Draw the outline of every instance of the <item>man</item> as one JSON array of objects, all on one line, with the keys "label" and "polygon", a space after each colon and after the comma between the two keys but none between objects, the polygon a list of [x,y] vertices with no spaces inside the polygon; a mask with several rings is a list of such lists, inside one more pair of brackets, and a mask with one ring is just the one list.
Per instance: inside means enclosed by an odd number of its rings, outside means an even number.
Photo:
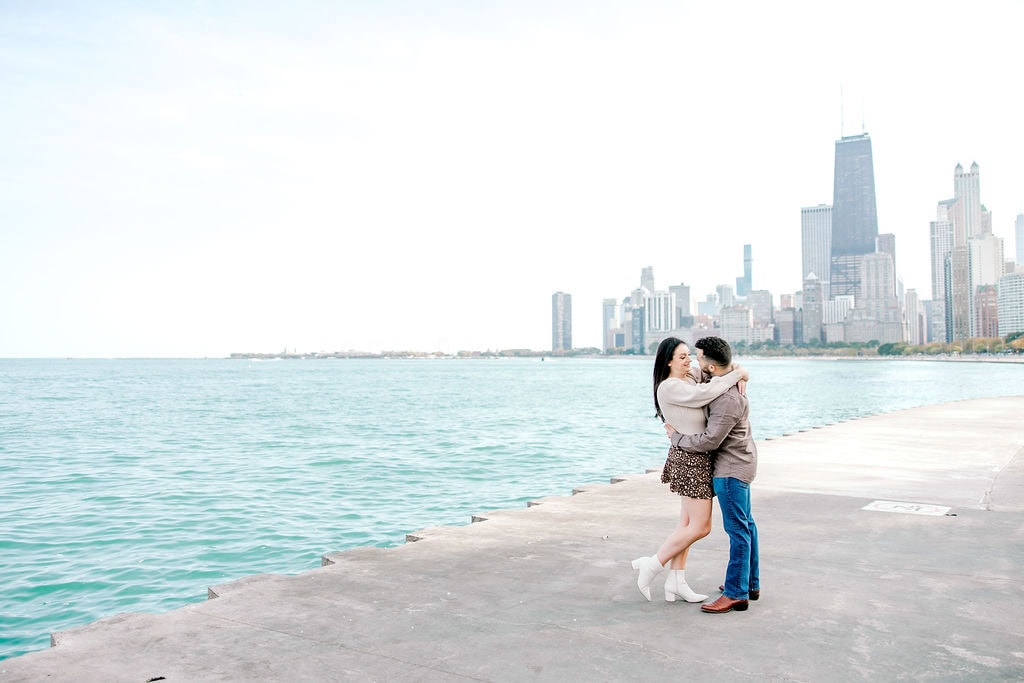
[{"label": "man", "polygon": [[[751,513],[750,498],[750,485],[756,475],[757,453],[750,429],[748,399],[735,385],[707,405],[708,417],[706,430],[702,434],[686,435],[675,432],[670,425],[665,425],[673,444],[686,450],[713,453],[713,488],[721,509],[724,527],[730,539],[730,556],[722,593],[716,600],[702,605],[702,611],[712,613],[747,610],[749,600],[759,599],[759,573],[757,528]],[[731,370],[732,356],[730,345],[719,337],[703,337],[694,344],[702,372],[712,376],[721,376]]]}]

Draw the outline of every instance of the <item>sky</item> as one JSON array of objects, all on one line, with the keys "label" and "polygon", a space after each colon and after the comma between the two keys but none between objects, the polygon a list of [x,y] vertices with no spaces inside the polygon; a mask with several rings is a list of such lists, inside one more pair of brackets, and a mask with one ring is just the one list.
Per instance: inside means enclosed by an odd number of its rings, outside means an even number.
[{"label": "sky", "polygon": [[658,289],[685,282],[696,301],[742,274],[744,243],[753,245],[753,287],[784,295],[800,289],[800,208],[831,202],[834,146],[840,135],[871,134],[880,232],[896,234],[896,264],[905,286],[930,297],[929,228],[938,201],[952,197],[954,166],[980,164],[981,197],[1012,257],[1014,219],[1024,208],[1024,41],[1024,3],[1014,0],[977,2],[609,2],[517,1],[359,2],[68,2],[0,1],[0,357],[224,357],[233,352],[550,349],[552,293],[572,294],[574,347],[601,346],[601,300],[622,298],[639,285],[642,267],[653,266]]}]

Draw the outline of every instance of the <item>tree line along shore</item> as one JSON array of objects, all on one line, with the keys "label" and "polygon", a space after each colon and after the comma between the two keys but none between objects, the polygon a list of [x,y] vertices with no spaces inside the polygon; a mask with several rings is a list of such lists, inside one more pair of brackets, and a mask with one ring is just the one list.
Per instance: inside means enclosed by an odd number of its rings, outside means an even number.
[{"label": "tree line along shore", "polygon": [[[902,357],[967,358],[1024,357],[1024,332],[1016,332],[1005,337],[973,338],[953,343],[935,342],[919,345],[902,342],[881,344],[877,341],[824,343],[814,340],[808,344],[782,345],[772,341],[748,343],[742,341],[732,345],[738,356],[779,357]],[[229,358],[257,360],[284,359],[324,359],[329,358],[348,359],[371,358],[489,358],[534,357],[542,358],[637,356],[653,355],[657,347],[655,343],[646,355],[631,349],[615,349],[606,351],[593,347],[574,348],[570,350],[544,351],[525,349],[512,349],[477,351],[460,351],[453,353],[406,350],[394,350],[378,352],[355,351],[313,352],[282,351],[275,353],[232,353]]]}]

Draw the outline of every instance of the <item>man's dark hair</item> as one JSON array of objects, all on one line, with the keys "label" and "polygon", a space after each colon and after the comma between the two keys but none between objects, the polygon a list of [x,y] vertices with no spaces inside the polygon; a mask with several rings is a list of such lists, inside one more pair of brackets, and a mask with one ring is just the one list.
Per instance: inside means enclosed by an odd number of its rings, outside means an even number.
[{"label": "man's dark hair", "polygon": [[701,349],[705,358],[724,369],[730,367],[732,360],[732,354],[730,345],[724,339],[714,336],[707,336],[696,341],[694,345],[696,349]]}]

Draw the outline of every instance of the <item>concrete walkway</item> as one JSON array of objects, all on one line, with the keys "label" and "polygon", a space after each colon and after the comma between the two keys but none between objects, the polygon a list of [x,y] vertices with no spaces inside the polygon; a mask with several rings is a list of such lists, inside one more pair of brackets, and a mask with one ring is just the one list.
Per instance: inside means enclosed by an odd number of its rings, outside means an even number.
[{"label": "concrete walkway", "polygon": [[[159,615],[125,614],[55,635],[53,648],[0,662],[0,681],[407,681],[722,680],[733,681],[1024,680],[1024,396],[959,402],[885,414],[760,442],[760,472],[754,487],[754,510],[760,531],[762,595],[745,613],[702,614],[698,605],[661,600],[661,579],[652,586],[652,603],[639,596],[629,560],[654,551],[677,519],[679,500],[651,473],[625,476],[608,485],[586,486],[577,495],[542,499],[524,509],[479,513],[480,523],[418,531],[401,548],[357,549],[326,556],[324,567],[295,576],[260,575],[210,589],[212,599]],[[716,507],[713,532],[692,550],[686,574],[692,587],[715,596],[727,563],[728,545]]]}]

